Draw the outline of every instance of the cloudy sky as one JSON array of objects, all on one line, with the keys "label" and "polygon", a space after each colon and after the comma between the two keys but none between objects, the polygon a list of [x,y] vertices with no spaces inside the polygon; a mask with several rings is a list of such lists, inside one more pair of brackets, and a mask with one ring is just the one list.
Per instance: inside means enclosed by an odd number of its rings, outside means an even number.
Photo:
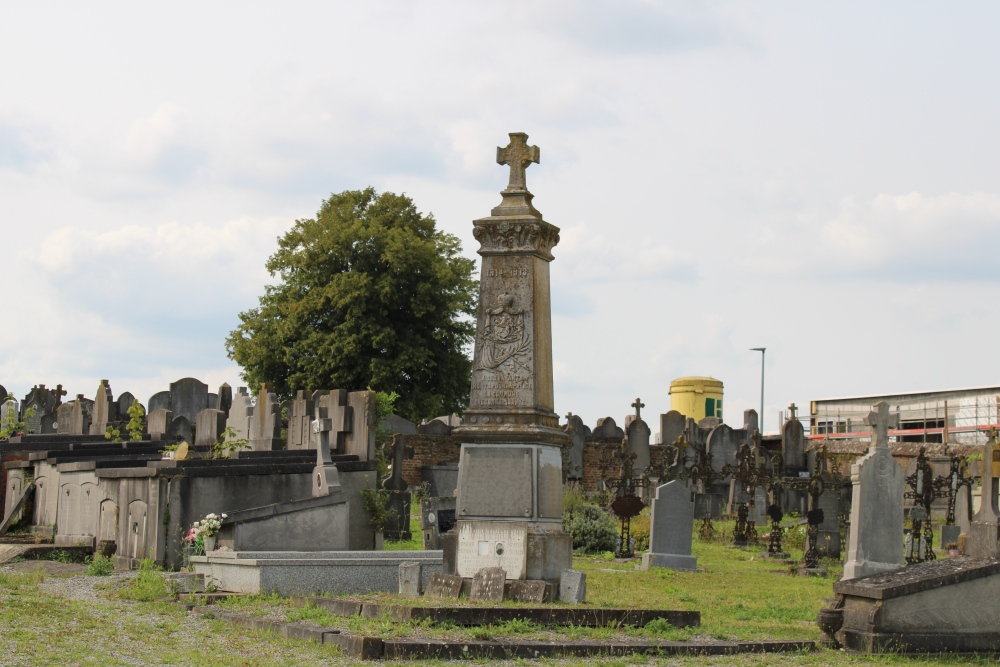
[{"label": "cloudy sky", "polygon": [[311,217],[329,193],[369,186],[408,194],[475,256],[471,222],[497,204],[507,173],[493,159],[511,131],[527,131],[542,157],[527,173],[538,209],[563,230],[552,268],[553,331],[557,412],[622,419],[638,395],[651,415],[667,411],[671,378],[709,374],[726,382],[726,421],[739,424],[742,410],[760,404],[760,355],[747,348],[767,346],[766,431],[786,404],[831,396],[997,384],[1000,376],[997,250],[1000,246],[999,6],[989,3],[668,3],[634,1],[405,2],[7,3],[0,5],[0,236],[5,318],[0,326],[0,383],[21,397],[37,382],[92,396],[101,377],[143,399],[188,374],[215,385],[240,381],[222,346],[240,311],[253,306],[268,280],[264,262],[295,218]]}]

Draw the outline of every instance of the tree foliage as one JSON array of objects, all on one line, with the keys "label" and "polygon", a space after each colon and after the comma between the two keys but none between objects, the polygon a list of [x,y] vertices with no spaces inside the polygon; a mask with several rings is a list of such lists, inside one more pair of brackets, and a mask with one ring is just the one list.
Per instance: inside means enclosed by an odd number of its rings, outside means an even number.
[{"label": "tree foliage", "polygon": [[278,240],[278,249],[265,266],[278,283],[267,287],[258,307],[240,314],[241,325],[226,340],[228,355],[243,368],[243,377],[255,392],[262,382],[270,382],[279,396],[290,397],[298,389],[343,388],[353,390],[368,387],[398,394],[396,412],[412,420],[463,410],[467,403],[471,377],[471,361],[466,351],[473,338],[477,286],[474,261],[461,256],[461,245],[457,237],[437,230],[432,215],[421,215],[409,197],[370,189],[337,193],[324,201],[315,219],[297,220],[291,230]]}]

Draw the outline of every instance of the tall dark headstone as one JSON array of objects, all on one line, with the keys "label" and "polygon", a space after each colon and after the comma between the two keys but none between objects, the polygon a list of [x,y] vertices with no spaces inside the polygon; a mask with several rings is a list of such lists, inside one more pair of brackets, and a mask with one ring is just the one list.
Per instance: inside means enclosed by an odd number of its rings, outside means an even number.
[{"label": "tall dark headstone", "polygon": [[208,385],[194,378],[184,378],[170,384],[170,410],[174,413],[174,418],[185,417],[191,425],[195,423],[199,412],[209,407],[208,393]]}]

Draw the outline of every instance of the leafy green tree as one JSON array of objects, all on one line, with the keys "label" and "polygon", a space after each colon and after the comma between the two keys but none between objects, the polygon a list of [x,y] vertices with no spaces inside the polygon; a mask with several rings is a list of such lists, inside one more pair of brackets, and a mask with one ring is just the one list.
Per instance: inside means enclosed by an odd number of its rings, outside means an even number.
[{"label": "leafy green tree", "polygon": [[265,265],[278,284],[266,287],[258,307],[239,314],[241,324],[226,341],[227,354],[243,368],[242,378],[255,390],[268,381],[279,395],[289,397],[298,389],[373,387],[397,395],[396,412],[412,420],[463,410],[468,402],[472,365],[467,350],[473,340],[477,286],[474,261],[462,256],[458,238],[436,229],[433,216],[420,214],[409,197],[370,189],[337,193],[324,201],[315,219],[297,220],[291,230],[278,240],[278,249]]}]

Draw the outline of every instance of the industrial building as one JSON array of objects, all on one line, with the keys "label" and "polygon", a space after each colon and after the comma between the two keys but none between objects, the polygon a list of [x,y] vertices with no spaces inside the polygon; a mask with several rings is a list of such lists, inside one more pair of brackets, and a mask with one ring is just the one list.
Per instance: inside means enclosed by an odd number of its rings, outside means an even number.
[{"label": "industrial building", "polygon": [[833,439],[870,437],[870,430],[863,420],[877,402],[886,401],[894,415],[898,415],[898,427],[889,431],[890,441],[901,442],[928,443],[981,444],[986,441],[988,429],[992,426],[1000,427],[1000,385],[971,388],[846,397],[812,400],[810,406],[810,434],[814,437]]}]

